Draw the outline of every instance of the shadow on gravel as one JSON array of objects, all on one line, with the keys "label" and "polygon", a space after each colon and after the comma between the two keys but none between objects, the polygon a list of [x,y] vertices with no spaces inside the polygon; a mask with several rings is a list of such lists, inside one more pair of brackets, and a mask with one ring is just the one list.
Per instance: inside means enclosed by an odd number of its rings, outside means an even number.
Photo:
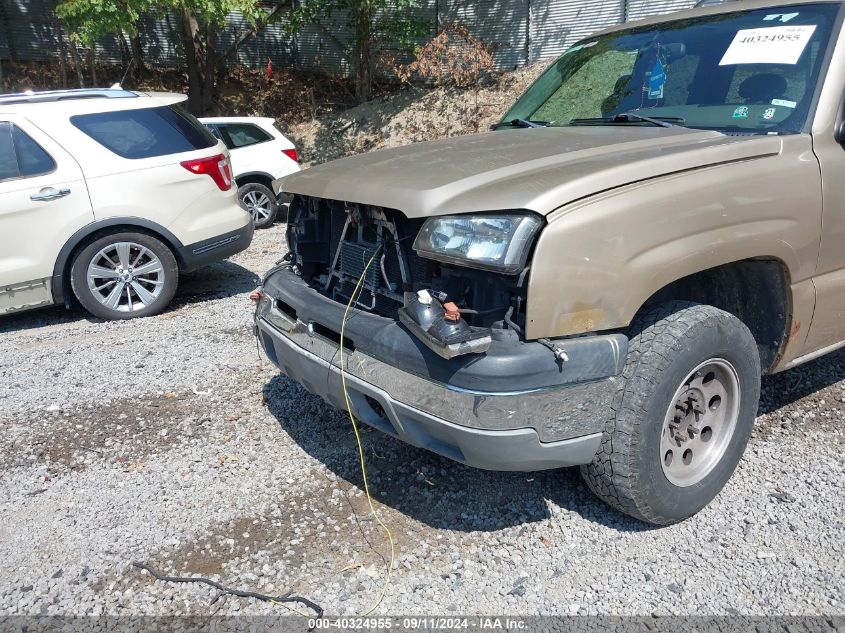
[{"label": "shadow on gravel", "polygon": [[[568,513],[574,513],[590,521],[624,532],[648,531],[651,527],[618,513],[593,497],[581,480],[577,468],[533,473],[508,473],[484,471],[468,467],[405,443],[361,425],[370,488],[378,500],[411,518],[432,527],[466,532],[477,531],[493,531],[551,518],[547,499],[562,509],[551,525],[562,530],[569,520]],[[284,376],[278,376],[265,385],[263,391],[267,407],[285,432],[310,455],[330,469],[335,475],[363,489],[356,445],[346,413],[337,410]]]},{"label": "shadow on gravel", "polygon": [[[224,260],[193,272],[181,275],[177,292],[175,297],[165,314],[189,305],[220,299],[251,292],[259,285],[261,279],[258,275],[235,263]],[[54,325],[66,324],[87,321],[93,323],[103,322],[83,311],[73,300],[74,306],[69,310],[59,306],[18,313],[0,318],[0,333],[20,331]]]},{"label": "shadow on gravel", "polygon": [[224,298],[251,292],[259,285],[261,279],[258,275],[231,261],[224,260],[193,272],[181,275],[179,288],[171,306],[171,310],[186,305]]},{"label": "shadow on gravel", "polygon": [[0,317],[0,334],[38,328],[47,326],[74,323],[85,319],[85,315],[78,309],[67,310],[62,307],[55,306],[47,308],[38,309]]},{"label": "shadow on gravel", "polygon": [[837,383],[845,379],[845,349],[827,355],[794,369],[771,376],[765,376],[762,382],[761,401],[758,415],[766,415]]}]

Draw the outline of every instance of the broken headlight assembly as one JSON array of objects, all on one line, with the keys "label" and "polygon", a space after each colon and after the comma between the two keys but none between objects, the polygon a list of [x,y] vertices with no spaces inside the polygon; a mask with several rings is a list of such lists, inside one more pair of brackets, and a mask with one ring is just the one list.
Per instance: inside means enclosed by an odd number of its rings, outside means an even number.
[{"label": "broken headlight assembly", "polygon": [[530,250],[543,222],[541,216],[526,212],[475,214],[434,217],[427,220],[416,238],[413,247],[419,256],[451,264],[512,275],[517,274],[525,267]]},{"label": "broken headlight assembly", "polygon": [[[526,212],[457,215],[429,218],[423,225],[414,242],[414,249],[418,256],[457,266],[459,270],[475,269],[497,273],[511,278],[519,285],[515,278],[524,271],[536,237],[543,225],[543,219],[538,215]],[[451,283],[445,278],[446,284],[434,284],[439,289],[423,290],[415,294],[406,292],[404,304],[399,311],[399,319],[416,337],[441,356],[448,359],[467,354],[486,353],[492,344],[492,331],[490,327],[472,327],[463,318],[458,303],[463,303],[467,290],[460,290],[460,283]],[[465,308],[467,312],[478,315],[477,311]],[[457,280],[452,276],[453,281],[459,282],[461,278],[459,271]],[[513,312],[512,306],[505,318]]]}]

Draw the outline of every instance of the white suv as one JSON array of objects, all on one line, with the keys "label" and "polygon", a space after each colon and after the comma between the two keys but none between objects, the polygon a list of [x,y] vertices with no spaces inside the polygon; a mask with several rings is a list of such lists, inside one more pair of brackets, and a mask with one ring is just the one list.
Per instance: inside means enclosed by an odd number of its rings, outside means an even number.
[{"label": "white suv", "polygon": [[124,319],[152,315],[166,308],[176,290],[179,272],[192,270],[247,248],[254,232],[250,215],[239,205],[233,184],[227,149],[180,105],[185,96],[165,93],[138,93],[121,90],[73,90],[0,96],[0,314],[54,304],[69,304],[71,293],[93,315],[107,319]]},{"label": "white suv", "polygon": [[273,182],[300,169],[296,147],[277,129],[274,119],[255,117],[213,117],[199,119],[216,137],[222,140],[230,151],[235,180],[239,188],[239,197],[244,207],[252,213],[256,228],[263,228],[273,225],[281,205],[285,200],[284,195]]}]

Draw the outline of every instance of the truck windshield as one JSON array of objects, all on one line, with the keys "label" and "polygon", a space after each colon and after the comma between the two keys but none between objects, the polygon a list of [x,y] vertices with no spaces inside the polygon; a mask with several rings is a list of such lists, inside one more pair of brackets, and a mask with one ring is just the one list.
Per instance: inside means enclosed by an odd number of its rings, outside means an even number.
[{"label": "truck windshield", "polygon": [[530,87],[501,121],[514,127],[589,125],[656,125],[658,120],[688,127],[744,134],[797,133],[803,130],[813,102],[819,77],[840,4],[801,4],[710,15],[633,28],[585,40],[570,48]]}]

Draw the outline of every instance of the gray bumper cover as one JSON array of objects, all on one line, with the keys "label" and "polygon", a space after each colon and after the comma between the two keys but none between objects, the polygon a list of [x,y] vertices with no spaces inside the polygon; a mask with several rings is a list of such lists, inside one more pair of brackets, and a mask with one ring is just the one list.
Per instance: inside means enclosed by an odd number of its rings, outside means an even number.
[{"label": "gray bumper cover", "polygon": [[[347,375],[346,381],[352,409],[356,419],[406,442],[468,465],[488,470],[532,471],[590,463],[599,446],[603,424],[617,383],[615,377],[553,389],[516,393],[485,393],[457,390],[403,371],[358,351],[344,353]],[[273,309],[272,322],[260,315],[256,318],[257,332],[268,357],[288,376],[339,409],[346,409],[336,344],[307,332],[306,324],[293,321]],[[567,430],[565,438],[542,442],[539,432],[529,424],[543,418],[567,422],[558,426]]]}]

